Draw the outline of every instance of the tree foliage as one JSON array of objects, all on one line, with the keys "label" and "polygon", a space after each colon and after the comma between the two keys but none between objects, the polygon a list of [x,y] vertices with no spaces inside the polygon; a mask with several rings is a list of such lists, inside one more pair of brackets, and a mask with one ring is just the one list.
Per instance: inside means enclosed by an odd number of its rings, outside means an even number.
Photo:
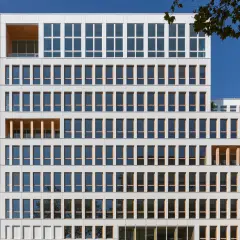
[{"label": "tree foliage", "polygon": [[[195,13],[194,20],[194,30],[197,32],[203,32],[209,36],[216,33],[219,37],[223,40],[229,37],[238,39],[240,36],[240,0],[209,0],[206,4],[201,5],[197,8],[192,11]],[[175,20],[174,14],[178,8],[182,8],[184,7],[181,0],[174,0],[170,8],[170,11],[165,13],[164,19],[168,21],[169,24],[172,24]]]}]

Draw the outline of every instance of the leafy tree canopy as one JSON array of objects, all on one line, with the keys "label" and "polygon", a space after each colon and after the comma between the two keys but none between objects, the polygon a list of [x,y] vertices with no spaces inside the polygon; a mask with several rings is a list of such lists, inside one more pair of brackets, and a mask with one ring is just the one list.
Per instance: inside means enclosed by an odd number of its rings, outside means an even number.
[{"label": "leafy tree canopy", "polygon": [[[219,37],[223,40],[229,37],[237,39],[240,37],[240,0],[208,0],[206,4],[201,5],[194,10],[195,15],[194,18],[194,28],[195,32],[203,32],[209,36],[216,33]],[[175,20],[174,14],[177,9],[185,7],[180,0],[174,0],[170,8],[170,11],[165,13],[164,19],[171,25]],[[193,1],[189,0],[187,1]]]}]

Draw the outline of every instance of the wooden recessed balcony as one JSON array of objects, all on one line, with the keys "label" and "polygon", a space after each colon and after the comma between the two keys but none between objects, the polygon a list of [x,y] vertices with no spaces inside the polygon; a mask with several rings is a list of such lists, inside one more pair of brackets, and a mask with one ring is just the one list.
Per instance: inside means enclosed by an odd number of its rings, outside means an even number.
[{"label": "wooden recessed balcony", "polygon": [[240,163],[240,146],[212,146],[212,165],[239,165]]},{"label": "wooden recessed balcony", "polygon": [[22,138],[20,139],[27,138],[59,138],[60,136],[60,119],[7,119],[6,122],[6,135],[5,133],[6,138]]},{"label": "wooden recessed balcony", "polygon": [[8,24],[6,27],[6,42],[7,46],[6,51],[6,56],[11,57],[38,57],[38,25],[30,24]]}]

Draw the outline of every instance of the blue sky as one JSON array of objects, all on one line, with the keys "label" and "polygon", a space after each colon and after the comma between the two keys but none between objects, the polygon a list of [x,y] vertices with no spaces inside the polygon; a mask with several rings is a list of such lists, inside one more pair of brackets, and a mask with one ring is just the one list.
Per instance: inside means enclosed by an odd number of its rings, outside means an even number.
[{"label": "blue sky", "polygon": [[[75,12],[83,13],[92,12],[98,12],[102,13],[107,12],[116,12],[131,13],[144,12],[148,13],[168,11],[172,0],[39,0],[0,0],[0,12],[4,13],[8,12],[13,13],[41,12],[45,13],[58,12],[68,13]],[[231,97],[240,98],[240,40],[229,39],[222,42],[218,37],[214,36],[212,38],[212,99],[227,97]],[[190,12],[192,8],[196,7],[198,3],[203,3],[207,0],[184,0],[185,8],[181,11]]]}]

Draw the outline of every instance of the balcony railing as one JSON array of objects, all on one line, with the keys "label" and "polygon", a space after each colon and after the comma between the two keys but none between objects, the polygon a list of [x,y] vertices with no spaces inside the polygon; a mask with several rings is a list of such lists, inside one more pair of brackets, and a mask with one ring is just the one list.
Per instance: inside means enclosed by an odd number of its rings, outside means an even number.
[{"label": "balcony railing", "polygon": [[8,57],[35,57],[33,58],[38,57],[38,53],[10,53],[9,52]]}]

